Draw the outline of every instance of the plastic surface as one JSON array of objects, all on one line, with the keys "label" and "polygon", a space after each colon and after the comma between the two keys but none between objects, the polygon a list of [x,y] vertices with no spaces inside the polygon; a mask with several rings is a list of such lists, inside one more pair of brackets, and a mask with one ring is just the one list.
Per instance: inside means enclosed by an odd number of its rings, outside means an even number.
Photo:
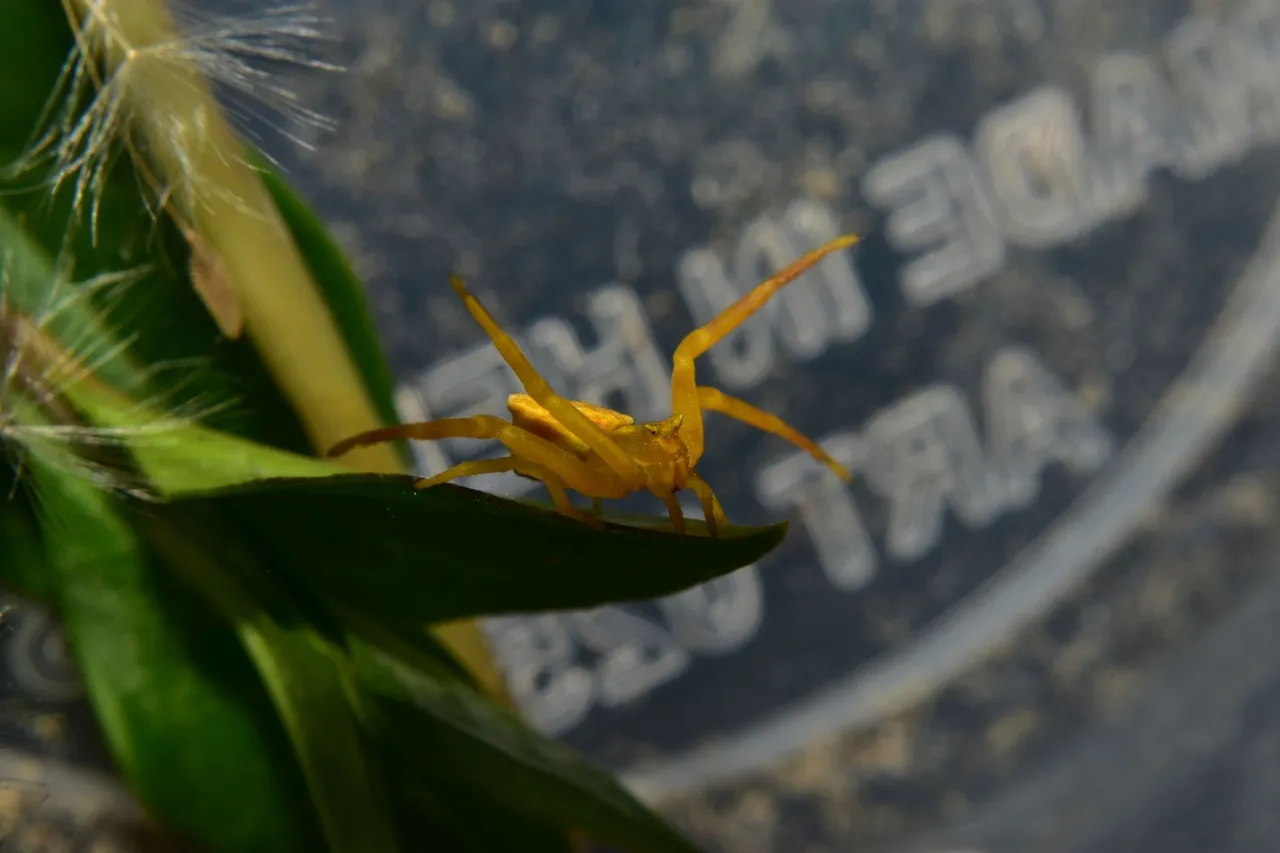
[{"label": "plastic surface", "polygon": [[[1275,802],[1280,786],[1280,588],[1274,571],[1280,512],[1274,360],[1280,316],[1280,2],[958,0],[721,0],[612,4],[580,0],[329,3],[345,76],[300,78],[303,100],[339,121],[311,153],[276,146],[291,175],[319,207],[370,284],[377,321],[394,358],[404,418],[500,411],[513,381],[446,284],[456,269],[562,390],[646,417],[665,415],[670,349],[741,289],[842,229],[861,230],[868,240],[786,291],[773,308],[700,364],[701,379],[782,415],[856,469],[848,489],[779,442],[714,418],[703,471],[736,521],[794,520],[789,540],[767,560],[715,585],[650,605],[493,622],[493,636],[525,714],[623,775],[711,849],[1030,853],[1148,850],[1246,853],[1280,848]],[[424,473],[492,448],[451,441],[418,449]],[[491,477],[471,484],[516,495],[524,484]]]}]

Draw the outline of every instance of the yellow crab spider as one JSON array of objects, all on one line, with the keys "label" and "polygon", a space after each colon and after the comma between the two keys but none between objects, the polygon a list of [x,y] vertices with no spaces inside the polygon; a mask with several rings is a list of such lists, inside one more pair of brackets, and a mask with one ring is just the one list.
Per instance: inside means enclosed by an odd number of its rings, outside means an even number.
[{"label": "yellow crab spider", "polygon": [[[853,246],[860,238],[847,234],[807,254],[733,303],[708,323],[690,333],[674,351],[671,386],[672,416],[657,422],[637,424],[630,415],[558,395],[456,275],[451,277],[451,285],[526,390],[508,398],[511,421],[488,415],[442,419],[380,428],[347,438],[330,449],[327,456],[338,456],[356,447],[401,439],[434,440],[449,438],[498,439],[510,453],[500,458],[462,462],[435,476],[417,481],[416,488],[425,488],[466,476],[510,471],[544,483],[560,513],[588,524],[600,525],[601,502],[646,489],[664,502],[676,533],[685,534],[685,522],[674,493],[688,487],[700,500],[709,533],[714,537],[727,520],[711,487],[697,475],[696,466],[704,451],[703,411],[715,411],[787,440],[812,455],[847,482],[851,474],[812,441],[775,416],[713,388],[696,385],[694,361],[761,308],[775,293],[833,252]],[[593,499],[594,515],[577,510],[567,497],[570,489]]]}]

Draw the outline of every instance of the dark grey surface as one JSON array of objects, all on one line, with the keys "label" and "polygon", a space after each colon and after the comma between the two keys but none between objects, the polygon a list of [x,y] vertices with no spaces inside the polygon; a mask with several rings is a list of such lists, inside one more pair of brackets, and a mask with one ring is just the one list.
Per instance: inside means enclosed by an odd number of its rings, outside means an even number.
[{"label": "dark grey surface", "polygon": [[[639,415],[662,415],[667,354],[699,318],[690,264],[718,256],[738,290],[810,246],[815,229],[760,230],[801,202],[868,236],[845,280],[836,265],[794,292],[862,294],[866,314],[828,302],[797,323],[782,311],[756,322],[727,357],[703,360],[700,376],[773,411],[851,456],[859,478],[851,490],[813,491],[806,507],[767,498],[763,472],[789,453],[781,443],[716,419],[703,471],[736,521],[794,520],[788,542],[709,605],[695,600],[494,624],[529,715],[631,781],[710,848],[736,851],[973,850],[977,853],[1210,849],[1231,853],[1277,848],[1275,577],[1278,501],[1273,355],[1280,315],[1276,83],[1280,81],[1280,4],[1021,0],[590,2],[329,2],[335,40],[322,54],[349,66],[345,75],[291,73],[303,101],[336,120],[309,153],[268,133],[266,142],[331,224],[367,281],[410,416],[422,404],[439,416],[498,406],[509,382],[445,283],[456,268],[567,394],[605,397]],[[888,214],[910,150],[929,141],[953,191],[967,190],[972,278],[928,303],[912,295],[922,252]],[[913,540],[892,531],[903,471],[921,463],[889,454],[911,424],[884,417],[927,414],[930,401],[955,416],[930,435],[944,435],[964,499],[945,509],[936,539]],[[1096,94],[1104,82],[1136,78],[1133,57],[1147,57],[1175,95]],[[1037,237],[1036,191],[1067,197],[1055,235]],[[1125,207],[1125,179],[1144,155],[1165,163]],[[1045,392],[1057,394],[1059,432],[1044,446],[1032,415],[1047,413]],[[1027,366],[1044,368],[1060,388],[1012,381]],[[1006,200],[1021,177],[1031,196],[1012,214]],[[791,245],[764,259],[761,235],[789,238]],[[1021,148],[997,150],[1001,132],[1021,132]],[[1016,462],[1055,455],[1032,478]],[[1204,37],[1201,61],[1174,49]],[[721,623],[699,634],[690,614]],[[1272,28],[1242,18],[1252,4]],[[937,384],[959,395],[917,396]]]},{"label": "dark grey surface", "polygon": [[1019,779],[1013,794],[1002,796],[978,818],[943,834],[946,839],[924,849],[977,848],[989,851],[1099,851],[1156,850],[1174,853],[1218,849],[1245,851],[1274,850],[1280,823],[1280,752],[1280,681],[1271,655],[1255,653],[1280,643],[1280,585],[1274,576],[1249,587],[1248,603],[1206,633],[1196,648],[1155,676],[1140,700],[1114,721],[1070,741],[1062,760]]}]

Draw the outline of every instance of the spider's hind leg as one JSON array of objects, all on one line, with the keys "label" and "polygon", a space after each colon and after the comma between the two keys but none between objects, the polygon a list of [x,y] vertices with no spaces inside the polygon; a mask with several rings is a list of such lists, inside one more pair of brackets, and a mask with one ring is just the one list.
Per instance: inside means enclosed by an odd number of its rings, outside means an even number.
[{"label": "spider's hind leg", "polygon": [[673,491],[661,492],[654,491],[654,494],[660,498],[667,508],[670,520],[676,533],[682,536],[686,534],[686,527],[682,509]]},{"label": "spider's hind leg", "polygon": [[463,418],[447,418],[385,427],[354,435],[336,444],[325,453],[326,457],[338,457],[355,448],[404,439],[413,440],[436,440],[448,438],[494,439],[505,428],[511,426],[508,422],[490,415],[476,415]]},{"label": "spider's hind leg", "polygon": [[515,470],[516,464],[514,457],[507,456],[494,459],[467,461],[459,463],[443,472],[428,478],[418,480],[414,485],[415,490],[420,490],[464,477],[484,474],[499,473]]},{"label": "spider's hind leg", "polygon": [[[521,461],[515,466],[518,473],[541,481],[546,487],[557,509],[561,514],[599,529],[604,527],[602,520],[596,515],[586,513],[573,506],[568,495],[567,483],[561,477],[547,467]],[[599,506],[599,499],[594,499],[594,504]]]},{"label": "spider's hind leg", "polygon": [[782,438],[806,452],[825,465],[846,482],[853,480],[851,473],[815,442],[804,435],[777,416],[762,410],[744,401],[707,386],[698,386],[699,401],[704,411],[714,411],[735,419],[762,431]]},{"label": "spider's hind leg", "polygon": [[494,416],[476,415],[466,418],[448,418],[388,427],[352,436],[330,449],[326,456],[337,456],[355,447],[400,439],[433,440],[450,438],[499,439],[512,454],[501,458],[462,462],[437,475],[419,480],[414,488],[423,489],[465,476],[512,471],[539,480],[545,484],[557,508],[562,514],[596,527],[603,526],[600,520],[575,508],[568,498],[567,490],[571,481],[575,488],[594,494],[612,494],[622,488],[615,476],[593,470],[567,450],[537,435]]}]

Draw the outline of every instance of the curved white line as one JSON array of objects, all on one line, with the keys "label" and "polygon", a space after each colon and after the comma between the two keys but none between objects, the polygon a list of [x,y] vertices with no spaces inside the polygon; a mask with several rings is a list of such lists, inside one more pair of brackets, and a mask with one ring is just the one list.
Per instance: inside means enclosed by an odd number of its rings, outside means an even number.
[{"label": "curved white line", "polygon": [[1280,339],[1280,213],[1278,207],[1269,221],[1262,244],[1185,373],[1173,384],[1141,431],[1114,462],[1110,474],[1095,482],[1075,503],[1069,513],[970,596],[925,629],[910,645],[882,657],[764,721],[660,762],[641,765],[621,774],[623,782],[643,798],[653,800],[718,783],[785,758],[822,736],[863,727],[926,698],[940,684],[973,665],[1045,611],[1085,579],[1124,542],[1158,501],[1213,445],[1232,421],[1247,392],[1269,366]]}]

